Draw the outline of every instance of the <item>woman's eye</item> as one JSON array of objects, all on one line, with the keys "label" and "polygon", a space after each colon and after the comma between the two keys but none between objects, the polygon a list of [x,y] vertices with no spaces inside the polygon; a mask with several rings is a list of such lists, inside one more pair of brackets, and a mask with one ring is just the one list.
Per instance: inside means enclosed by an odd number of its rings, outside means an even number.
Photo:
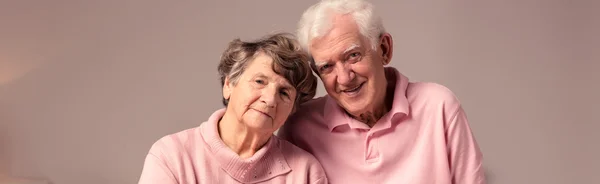
[{"label": "woman's eye", "polygon": [[285,91],[281,91],[280,93],[284,96],[289,97],[289,94]]},{"label": "woman's eye", "polygon": [[258,79],[254,81],[258,84],[264,84],[264,81],[259,79]]}]

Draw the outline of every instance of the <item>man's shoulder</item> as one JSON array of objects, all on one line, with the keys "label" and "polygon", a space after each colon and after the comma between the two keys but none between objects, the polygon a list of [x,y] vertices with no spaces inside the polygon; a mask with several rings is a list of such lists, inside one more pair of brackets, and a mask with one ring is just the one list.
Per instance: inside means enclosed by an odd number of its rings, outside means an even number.
[{"label": "man's shoulder", "polygon": [[409,101],[416,101],[423,102],[427,104],[436,104],[443,103],[447,105],[460,105],[460,102],[454,92],[447,87],[441,84],[432,82],[410,82],[406,90],[406,96]]},{"label": "man's shoulder", "polygon": [[289,141],[295,144],[298,143],[293,140],[299,136],[309,135],[302,132],[305,130],[313,128],[318,127],[324,126],[324,109],[326,105],[327,99],[327,95],[320,97],[316,98],[302,104],[297,108],[295,112],[290,115],[286,121],[278,131],[277,135],[281,138]]},{"label": "man's shoulder", "polygon": [[300,104],[298,109],[297,112],[304,113],[309,113],[321,111],[323,110],[329,96],[328,95],[324,95],[310,100],[304,103]]},{"label": "man's shoulder", "polygon": [[291,114],[289,118],[288,117],[288,122],[293,122],[306,119],[306,117],[322,116],[328,97],[327,95],[319,97],[318,97],[299,105],[295,112]]},{"label": "man's shoulder", "polygon": [[451,116],[457,113],[462,107],[461,103],[455,93],[447,87],[443,85],[437,83],[429,82],[411,82],[408,86],[406,92],[407,99],[412,109],[421,109],[423,113],[440,113]]}]

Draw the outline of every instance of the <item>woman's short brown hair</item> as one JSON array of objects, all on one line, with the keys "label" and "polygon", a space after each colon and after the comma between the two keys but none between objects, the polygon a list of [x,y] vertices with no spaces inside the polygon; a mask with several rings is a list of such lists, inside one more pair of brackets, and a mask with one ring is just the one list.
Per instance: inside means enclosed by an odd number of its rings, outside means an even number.
[{"label": "woman's short brown hair", "polygon": [[[309,65],[309,57],[307,53],[302,50],[297,40],[289,33],[276,33],[264,37],[254,41],[243,41],[236,39],[230,42],[226,50],[222,54],[218,68],[222,87],[227,76],[229,80],[233,85],[236,85],[241,75],[259,53],[265,54],[273,59],[272,66],[273,71],[277,74],[284,77],[296,90],[296,97],[294,107],[311,99],[315,96],[316,92],[317,79],[313,74]],[[229,100],[223,97],[223,103],[226,107]]]}]

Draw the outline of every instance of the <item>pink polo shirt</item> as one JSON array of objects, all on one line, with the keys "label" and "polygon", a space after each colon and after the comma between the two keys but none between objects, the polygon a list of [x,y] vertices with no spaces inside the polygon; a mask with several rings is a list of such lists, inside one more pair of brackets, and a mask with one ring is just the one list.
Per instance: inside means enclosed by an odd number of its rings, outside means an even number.
[{"label": "pink polo shirt", "polygon": [[321,97],[304,104],[279,131],[279,136],[312,153],[320,162],[324,168],[330,183],[337,184],[360,183],[395,184],[486,184],[482,162],[482,154],[468,124],[467,117],[455,95],[446,87],[433,83],[411,82],[394,68],[386,67],[386,76],[396,77],[395,90],[392,109],[371,128],[364,124],[349,117],[333,99],[327,96]]},{"label": "pink polo shirt", "polygon": [[220,109],[213,113],[207,121],[198,127],[189,129],[165,136],[154,143],[147,155],[138,184],[213,184],[222,183],[226,184],[247,183],[308,184],[327,184],[327,178],[319,162],[309,153],[275,136],[271,136],[267,143],[252,156],[246,159],[241,158],[222,141],[218,132],[218,121],[224,115],[225,109]]}]

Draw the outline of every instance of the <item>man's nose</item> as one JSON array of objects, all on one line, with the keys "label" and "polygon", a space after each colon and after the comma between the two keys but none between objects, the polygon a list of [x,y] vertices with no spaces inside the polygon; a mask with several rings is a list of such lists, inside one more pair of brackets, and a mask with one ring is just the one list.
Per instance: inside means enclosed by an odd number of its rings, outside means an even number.
[{"label": "man's nose", "polygon": [[354,72],[352,71],[350,67],[344,64],[340,64],[342,65],[338,65],[337,70],[336,68],[337,74],[337,83],[341,85],[345,85],[349,84],[354,80],[355,76]]}]

